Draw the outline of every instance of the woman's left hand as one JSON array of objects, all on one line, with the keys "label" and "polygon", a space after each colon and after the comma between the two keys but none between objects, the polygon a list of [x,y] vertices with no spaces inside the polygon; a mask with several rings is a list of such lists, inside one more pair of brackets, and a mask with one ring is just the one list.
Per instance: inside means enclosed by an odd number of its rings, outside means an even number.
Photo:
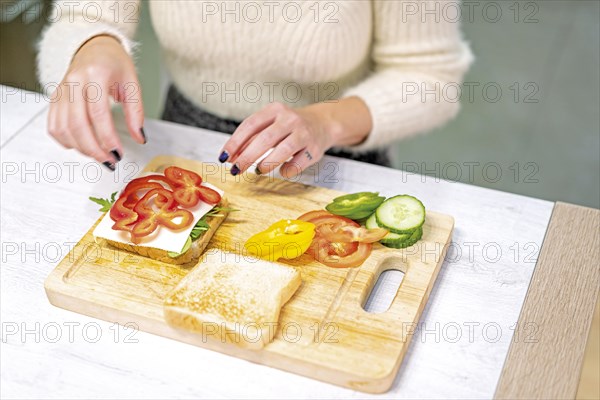
[{"label": "woman's left hand", "polygon": [[[333,103],[318,103],[303,108],[293,109],[281,103],[272,103],[244,120],[225,145],[219,158],[221,162],[228,161],[234,164],[230,172],[235,175],[245,171],[271,148],[274,150],[258,164],[257,169],[260,174],[268,173],[279,166],[281,175],[286,178],[292,178],[321,159],[325,152],[333,146],[358,143],[364,139],[370,130],[371,121],[369,111],[359,98],[349,98]],[[355,133],[357,126],[353,125],[353,129],[345,129],[345,125],[355,123],[357,105],[353,102],[359,102],[358,106],[361,110],[363,123],[358,126],[364,133]]]}]

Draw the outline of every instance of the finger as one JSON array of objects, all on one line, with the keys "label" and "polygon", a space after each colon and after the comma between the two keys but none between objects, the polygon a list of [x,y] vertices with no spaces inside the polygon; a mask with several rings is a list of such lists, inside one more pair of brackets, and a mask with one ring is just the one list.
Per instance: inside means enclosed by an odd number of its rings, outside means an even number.
[{"label": "finger", "polygon": [[115,98],[117,101],[121,102],[125,116],[126,123],[129,132],[133,139],[141,144],[145,144],[147,140],[143,127],[144,115],[141,87],[134,71],[125,78],[123,82],[118,84],[118,91]]},{"label": "finger", "polygon": [[286,162],[281,166],[280,170],[280,174],[285,178],[290,179],[295,177],[301,173],[307,168],[316,163],[321,157],[316,157],[314,153],[307,148],[304,148],[297,153],[296,153],[292,159]]},{"label": "finger", "polygon": [[68,119],[64,108],[58,101],[51,104],[49,110],[47,123],[48,125],[48,132],[55,140],[65,148],[70,149],[75,146],[74,140],[66,128]]},{"label": "finger", "polygon": [[87,109],[82,92],[76,89],[73,100],[68,109],[68,131],[72,136],[76,144],[76,148],[82,153],[92,158],[106,166],[109,169],[114,171],[114,164],[116,160],[113,155],[102,149],[97,140],[87,114]]},{"label": "finger", "polygon": [[232,157],[228,158],[227,162],[228,161],[235,164],[240,154],[244,152],[256,139],[259,136],[255,135],[254,135],[247,140],[238,151],[237,154]]},{"label": "finger", "polygon": [[299,135],[295,134],[291,134],[278,144],[268,156],[258,164],[257,168],[260,173],[269,173],[287,160],[291,158],[303,148],[305,147],[305,143],[301,142]]},{"label": "finger", "polygon": [[244,120],[233,133],[231,138],[227,141],[222,150],[221,154],[226,153],[230,160],[234,160],[237,154],[240,153],[246,143],[251,137],[265,129],[274,122],[278,112],[281,112],[283,106],[270,105],[253,114]]},{"label": "finger", "polygon": [[123,153],[122,145],[115,127],[111,113],[108,84],[100,94],[90,94],[84,93],[85,102],[87,107],[87,113],[97,139],[102,149],[106,152],[110,152],[117,162],[121,160]]},{"label": "finger", "polygon": [[238,166],[240,172],[244,172],[248,168],[258,159],[262,156],[269,150],[281,142],[284,138],[290,134],[289,129],[285,127],[282,123],[275,122],[253,137],[247,142],[247,146],[244,147],[232,161]]}]

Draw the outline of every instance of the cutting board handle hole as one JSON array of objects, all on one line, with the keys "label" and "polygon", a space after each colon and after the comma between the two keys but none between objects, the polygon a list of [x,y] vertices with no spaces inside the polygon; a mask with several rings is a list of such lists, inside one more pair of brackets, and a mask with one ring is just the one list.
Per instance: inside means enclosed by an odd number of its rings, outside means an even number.
[{"label": "cutting board handle hole", "polygon": [[397,269],[387,269],[380,274],[371,291],[363,307],[364,310],[370,313],[382,313],[387,311],[390,307],[396,295],[404,277],[404,273]]}]

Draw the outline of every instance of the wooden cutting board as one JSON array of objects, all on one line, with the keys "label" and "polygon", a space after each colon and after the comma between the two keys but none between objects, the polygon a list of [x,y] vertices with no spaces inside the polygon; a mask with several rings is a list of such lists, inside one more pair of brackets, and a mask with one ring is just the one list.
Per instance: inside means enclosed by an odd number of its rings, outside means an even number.
[{"label": "wooden cutting board", "polygon": [[[318,263],[306,255],[286,263],[301,271],[303,283],[291,300],[283,307],[275,340],[260,351],[245,350],[219,340],[172,328],[164,322],[162,305],[166,294],[195,266],[191,265],[176,266],[156,261],[110,247],[104,240],[94,241],[92,227],[49,276],[44,284],[49,301],[56,306],[101,319],[122,324],[135,323],[141,330],[364,392],[379,393],[387,391],[393,382],[444,258],[452,233],[454,221],[452,217],[427,210],[423,239],[414,246],[403,250],[389,249],[377,243],[369,259],[360,267],[352,269],[333,269]],[[155,157],[144,170],[160,172],[167,166],[174,165],[197,171],[209,182],[224,190],[231,206],[240,210],[230,214],[213,237],[207,251],[213,248],[240,253],[246,239],[280,219],[294,219],[306,211],[321,209],[340,193],[332,190],[251,174],[233,177],[219,165],[201,163],[169,156]],[[389,309],[382,313],[369,313],[362,308],[380,274],[387,269],[399,269],[405,274]]]}]

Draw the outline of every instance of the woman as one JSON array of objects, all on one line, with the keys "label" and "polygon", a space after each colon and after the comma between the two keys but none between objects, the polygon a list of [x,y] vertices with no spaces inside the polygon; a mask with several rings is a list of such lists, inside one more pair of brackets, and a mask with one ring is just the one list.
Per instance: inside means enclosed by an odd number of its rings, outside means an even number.
[{"label": "woman", "polygon": [[[279,167],[282,176],[291,177],[317,162],[329,148],[342,155],[379,164],[388,164],[385,149],[392,141],[441,125],[458,113],[458,104],[454,96],[445,95],[448,88],[459,84],[472,59],[469,49],[462,40],[457,22],[446,19],[442,8],[455,2],[390,0],[257,2],[253,1],[149,1],[153,24],[174,84],[169,91],[163,119],[233,133],[218,156],[220,162],[233,162],[231,174],[241,173],[270,149],[274,149],[257,167],[262,174]],[[111,117],[109,96],[123,104],[129,133],[139,143],[146,143],[140,90],[132,57],[133,39],[140,7],[139,0],[97,1],[57,2],[55,15],[61,17],[47,28],[40,43],[38,66],[40,81],[55,90],[49,112],[48,125],[50,134],[66,148],[74,148],[112,169],[124,154]]]}]

